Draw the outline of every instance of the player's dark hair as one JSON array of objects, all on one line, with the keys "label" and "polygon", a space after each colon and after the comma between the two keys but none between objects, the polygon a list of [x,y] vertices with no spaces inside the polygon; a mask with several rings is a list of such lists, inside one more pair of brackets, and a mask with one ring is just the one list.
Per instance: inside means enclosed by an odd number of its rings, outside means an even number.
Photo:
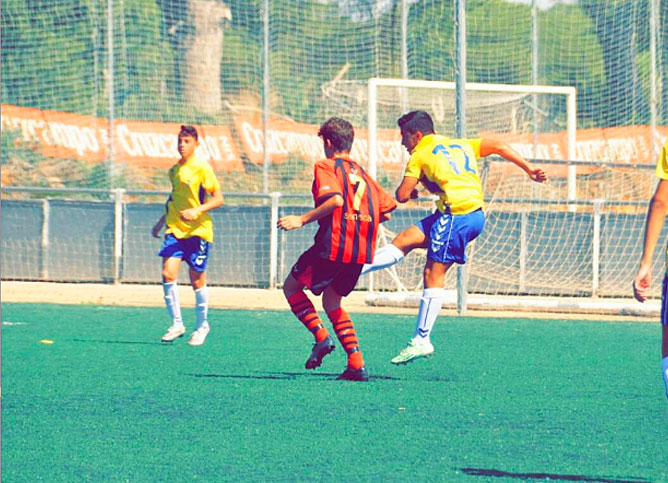
[{"label": "player's dark hair", "polygon": [[411,134],[415,134],[418,130],[424,135],[434,134],[434,126],[432,118],[427,112],[420,110],[412,111],[402,116],[398,120],[398,124],[401,129]]},{"label": "player's dark hair", "polygon": [[179,138],[186,135],[192,137],[197,141],[198,139],[198,134],[196,128],[190,125],[182,125],[178,136]]},{"label": "player's dark hair", "polygon": [[328,139],[332,144],[332,146],[336,152],[350,152],[354,139],[354,129],[351,123],[343,119],[335,117],[332,117],[322,124],[318,132],[318,136],[322,137],[323,140]]}]

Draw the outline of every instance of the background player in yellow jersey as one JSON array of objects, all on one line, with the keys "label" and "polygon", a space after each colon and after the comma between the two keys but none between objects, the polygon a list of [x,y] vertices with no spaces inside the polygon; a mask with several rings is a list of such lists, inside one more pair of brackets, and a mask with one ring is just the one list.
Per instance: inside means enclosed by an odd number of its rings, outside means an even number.
[{"label": "background player in yellow jersey", "polygon": [[213,226],[211,218],[207,212],[222,205],[224,201],[220,184],[210,164],[194,155],[199,144],[197,130],[191,126],[181,126],[178,138],[178,151],[182,158],[169,170],[169,176],[172,186],[172,191],[166,205],[166,212],[158,221],[152,229],[152,236],[159,238],[161,230],[166,221],[165,237],[159,254],[163,259],[162,276],[165,302],[173,323],[162,337],[162,342],[170,342],[184,335],[186,329],[182,320],[177,285],[178,272],[183,259],[189,266],[190,283],[195,292],[197,321],[196,326],[188,341],[189,345],[200,345],[204,343],[210,329],[207,317],[208,313],[208,292],[205,275],[208,260],[210,245],[213,241]]},{"label": "background player in yellow jersey", "polygon": [[[657,163],[656,172],[659,181],[654,194],[650,202],[645,227],[642,256],[641,257],[640,266],[633,283],[634,295],[638,301],[643,302],[648,298],[652,280],[651,265],[655,248],[663,226],[668,207],[668,138]],[[661,355],[661,369],[666,391],[666,397],[668,398],[668,277],[668,271],[663,279],[661,313],[662,334]],[[666,266],[668,270],[668,251],[667,251]]]},{"label": "background player in yellow jersey", "polygon": [[445,297],[444,282],[446,273],[453,263],[465,264],[466,260],[466,246],[482,232],[485,219],[483,209],[483,193],[477,163],[479,157],[497,154],[511,161],[523,169],[532,180],[543,183],[547,178],[542,169],[532,167],[527,161],[505,144],[491,139],[454,139],[435,134],[432,118],[424,111],[412,111],[398,119],[402,137],[402,143],[411,155],[406,167],[403,179],[396,191],[396,200],[402,203],[418,197],[417,185],[420,181],[427,190],[439,197],[436,203],[437,208],[434,213],[402,232],[388,245],[376,251],[373,264],[365,265],[363,273],[388,267],[402,260],[405,254],[415,248],[428,248],[426,264],[424,270],[424,290],[422,295],[414,334],[407,347],[390,361],[395,364],[404,364],[429,355],[435,351],[429,337]]}]

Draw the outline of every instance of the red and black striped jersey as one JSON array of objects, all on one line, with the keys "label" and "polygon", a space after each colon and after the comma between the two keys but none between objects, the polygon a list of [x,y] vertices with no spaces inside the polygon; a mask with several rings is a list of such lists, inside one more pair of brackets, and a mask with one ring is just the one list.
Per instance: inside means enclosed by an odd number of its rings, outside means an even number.
[{"label": "red and black striped jersey", "polygon": [[315,237],[315,244],[321,257],[335,262],[363,264],[372,262],[376,244],[377,231],[381,221],[381,215],[393,211],[397,205],[393,198],[353,160],[341,157],[319,161],[315,165],[312,192],[316,207],[332,196],[339,194],[344,200],[343,206],[336,209],[329,215],[319,220],[319,228]]}]

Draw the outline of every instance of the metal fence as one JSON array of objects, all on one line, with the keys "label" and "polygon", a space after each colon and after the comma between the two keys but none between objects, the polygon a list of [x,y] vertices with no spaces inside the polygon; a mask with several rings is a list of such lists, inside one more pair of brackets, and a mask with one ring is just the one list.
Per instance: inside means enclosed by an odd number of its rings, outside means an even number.
[{"label": "metal fence", "polygon": [[[160,261],[157,255],[161,242],[150,235],[151,228],[164,211],[164,203],[136,201],[138,197],[158,196],[165,199],[167,192],[111,190],[3,189],[2,209],[0,213],[2,280],[127,283],[157,283],[160,275]],[[603,200],[596,201],[589,212],[547,211],[537,203],[524,199],[525,211],[488,210],[485,233],[476,242],[469,272],[468,292],[485,294],[599,297],[629,296],[629,283],[641,249],[638,239],[646,219],[643,213],[625,214]],[[215,236],[207,278],[211,285],[269,288],[279,287],[296,259],[312,242],[317,225],[309,225],[299,231],[285,232],[277,230],[278,216],[306,211],[311,198],[275,193],[268,195],[226,193],[227,204],[211,213],[215,228]],[[382,226],[392,232],[398,232],[428,214],[431,208],[398,209],[392,220]],[[400,278],[404,290],[419,286],[424,258],[423,253],[413,262],[406,260]],[[400,290],[393,279],[380,271],[373,280],[374,290]],[[659,254],[655,268],[657,280],[663,271],[663,254]],[[368,289],[370,280],[363,277],[358,288]],[[447,288],[455,287],[454,275],[449,273]],[[10,199],[18,193],[22,199]]]}]

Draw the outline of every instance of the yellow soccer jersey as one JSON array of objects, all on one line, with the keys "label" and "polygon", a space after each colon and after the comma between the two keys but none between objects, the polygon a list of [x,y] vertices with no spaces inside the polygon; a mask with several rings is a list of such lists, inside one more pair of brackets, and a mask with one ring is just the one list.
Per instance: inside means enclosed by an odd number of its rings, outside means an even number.
[{"label": "yellow soccer jersey", "polygon": [[[658,160],[656,168],[656,176],[663,180],[668,180],[668,139],[667,139]],[[667,245],[666,254],[666,270],[668,273],[668,247]]]},{"label": "yellow soccer jersey", "polygon": [[177,238],[182,239],[197,236],[209,242],[213,242],[213,226],[211,218],[208,213],[201,214],[195,221],[184,221],[179,216],[180,211],[199,206],[205,202],[208,194],[220,190],[220,184],[212,168],[208,162],[201,160],[195,156],[191,157],[183,163],[178,163],[170,169],[169,176],[172,186],[172,191],[167,204],[166,233],[171,233]]},{"label": "yellow soccer jersey", "polygon": [[661,179],[668,179],[668,139],[667,139],[657,163],[656,170],[656,176]]},{"label": "yellow soccer jersey", "polygon": [[439,196],[436,205],[440,212],[445,212],[449,209],[452,214],[467,214],[483,207],[483,192],[478,170],[477,160],[480,156],[480,149],[481,139],[454,139],[435,134],[431,134],[423,137],[414,150],[406,166],[404,176],[418,178],[426,189]]}]

